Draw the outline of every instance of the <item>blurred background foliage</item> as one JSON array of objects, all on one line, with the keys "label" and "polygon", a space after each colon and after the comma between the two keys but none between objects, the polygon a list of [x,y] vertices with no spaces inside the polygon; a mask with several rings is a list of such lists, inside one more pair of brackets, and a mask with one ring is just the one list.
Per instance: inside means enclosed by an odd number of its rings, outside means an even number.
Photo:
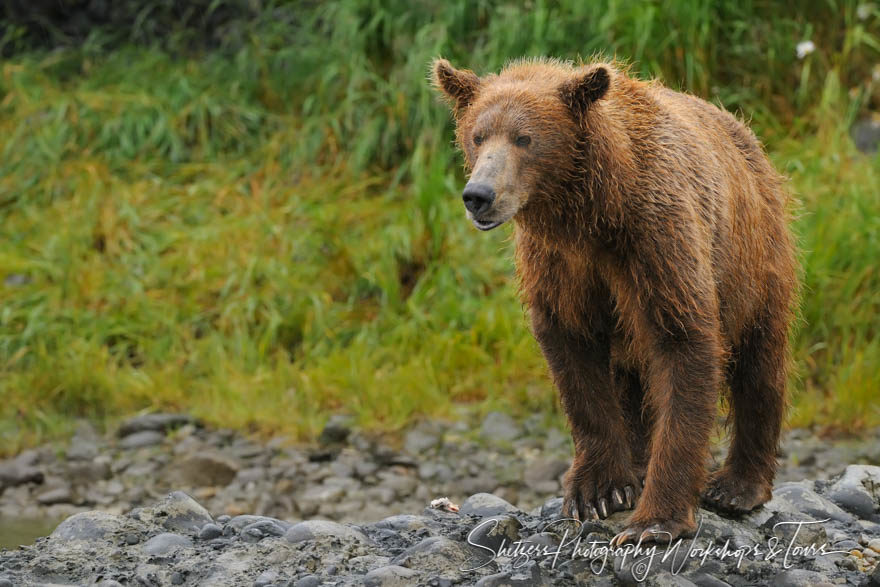
[{"label": "blurred background foliage", "polygon": [[65,433],[76,416],[108,421],[139,409],[184,410],[215,424],[304,439],[312,438],[330,413],[343,410],[374,431],[394,431],[422,416],[450,417],[465,409],[547,414],[548,422],[563,425],[552,387],[516,295],[509,228],[478,235],[465,220],[460,204],[461,160],[453,148],[451,117],[426,84],[428,63],[440,54],[481,74],[496,70],[514,56],[548,55],[577,60],[599,53],[631,62],[634,73],[704,97],[750,120],[799,201],[795,228],[802,251],[804,286],[794,349],[792,425],[853,433],[880,424],[880,264],[880,160],[855,149],[848,130],[875,110],[880,46],[880,8],[855,1],[686,0],[675,2],[616,0],[542,2],[352,0],[348,1],[172,0],[9,0],[0,18],[0,453]]}]

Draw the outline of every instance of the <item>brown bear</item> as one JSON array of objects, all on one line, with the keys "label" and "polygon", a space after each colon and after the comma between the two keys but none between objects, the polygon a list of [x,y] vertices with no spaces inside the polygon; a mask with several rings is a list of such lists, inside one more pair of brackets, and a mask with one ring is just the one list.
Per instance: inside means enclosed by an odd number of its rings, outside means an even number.
[{"label": "brown bear", "polygon": [[[598,62],[579,66],[551,59],[516,60],[499,73],[481,78],[440,58],[433,63],[433,81],[452,106],[469,179],[462,193],[467,216],[479,230],[490,230],[513,218],[517,271],[534,333],[547,360],[571,429],[576,454],[565,478],[563,513],[580,519],[603,518],[615,511],[635,508],[624,530],[614,538],[615,544],[636,540],[669,541],[695,528],[694,513],[702,491],[706,504],[734,514],[751,510],[770,499],[786,399],[787,339],[796,290],[796,261],[788,223],[788,194],[754,134],[734,116],[698,98],[630,77],[620,64]],[[725,464],[707,480],[708,444],[722,385],[729,387],[732,428],[731,446]]]}]

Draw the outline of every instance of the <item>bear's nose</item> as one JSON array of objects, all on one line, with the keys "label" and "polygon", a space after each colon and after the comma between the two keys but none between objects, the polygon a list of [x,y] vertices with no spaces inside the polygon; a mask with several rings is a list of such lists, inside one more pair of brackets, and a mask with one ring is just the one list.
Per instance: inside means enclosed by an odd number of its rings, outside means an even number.
[{"label": "bear's nose", "polygon": [[462,196],[466,208],[472,215],[477,216],[481,215],[489,209],[494,201],[495,197],[495,193],[493,188],[486,184],[478,183],[474,184],[468,183],[465,187]]}]

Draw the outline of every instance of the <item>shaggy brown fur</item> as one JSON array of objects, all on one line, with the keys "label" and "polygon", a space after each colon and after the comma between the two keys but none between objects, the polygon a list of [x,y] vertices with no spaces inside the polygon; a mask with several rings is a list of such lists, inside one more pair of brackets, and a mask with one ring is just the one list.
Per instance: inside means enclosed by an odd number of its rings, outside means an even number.
[{"label": "shaggy brown fur", "polygon": [[583,520],[635,506],[626,530],[616,540],[669,540],[695,527],[694,510],[707,481],[708,442],[720,390],[725,382],[731,390],[732,440],[727,463],[709,479],[704,501],[731,513],[751,510],[770,498],[785,402],[788,327],[796,284],[794,249],[787,225],[787,193],[752,132],[732,115],[697,98],[669,90],[658,83],[634,80],[614,63],[575,66],[552,60],[517,61],[496,75],[480,78],[441,59],[433,64],[433,81],[452,104],[457,124],[457,138],[471,176],[464,193],[469,217],[484,231],[512,218],[515,222],[516,260],[522,295],[529,308],[533,330],[547,360],[572,432],[576,452],[565,482],[564,511]]}]

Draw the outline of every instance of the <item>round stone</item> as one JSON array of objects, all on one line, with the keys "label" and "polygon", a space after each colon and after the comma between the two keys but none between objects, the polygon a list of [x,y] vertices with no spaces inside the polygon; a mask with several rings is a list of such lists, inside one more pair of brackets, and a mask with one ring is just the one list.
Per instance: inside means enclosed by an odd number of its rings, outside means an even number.
[{"label": "round stone", "polygon": [[189,538],[177,534],[169,533],[163,533],[155,536],[148,540],[142,547],[143,550],[146,554],[154,556],[163,556],[179,548],[187,548],[192,547],[192,543]]}]

